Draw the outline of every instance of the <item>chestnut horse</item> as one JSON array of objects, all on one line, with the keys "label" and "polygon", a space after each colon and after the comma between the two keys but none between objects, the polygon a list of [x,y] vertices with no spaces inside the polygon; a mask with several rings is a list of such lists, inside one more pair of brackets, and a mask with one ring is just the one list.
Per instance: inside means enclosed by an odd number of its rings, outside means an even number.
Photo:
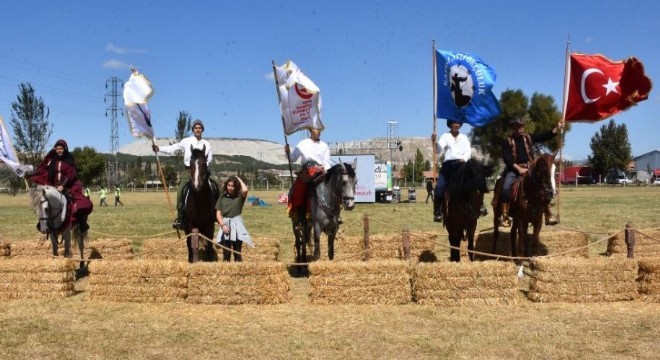
[{"label": "chestnut horse", "polygon": [[[468,250],[474,250],[474,236],[477,224],[477,219],[482,215],[481,210],[483,203],[484,193],[488,192],[486,177],[492,175],[492,167],[484,165],[471,158],[459,167],[447,184],[446,206],[443,207],[443,218],[451,247],[450,252],[450,261],[460,262],[460,243],[462,239],[466,238],[468,242]],[[469,252],[470,261],[474,260],[474,254]]]},{"label": "chestnut horse", "polygon": [[[553,183],[553,168],[556,152],[552,154],[545,153],[535,158],[528,167],[529,171],[523,176],[518,178],[512,187],[509,213],[513,219],[510,236],[511,242],[511,255],[515,257],[520,256],[529,257],[535,255],[538,249],[540,232],[542,227],[544,211],[554,196]],[[501,208],[498,201],[493,201],[494,216],[493,251],[494,253],[499,236],[499,220],[501,215]],[[500,178],[496,186],[496,196],[501,192],[503,178]],[[517,258],[516,263],[519,267],[518,275],[522,277],[522,261]],[[531,242],[527,235],[528,228],[531,223],[533,230]]]}]

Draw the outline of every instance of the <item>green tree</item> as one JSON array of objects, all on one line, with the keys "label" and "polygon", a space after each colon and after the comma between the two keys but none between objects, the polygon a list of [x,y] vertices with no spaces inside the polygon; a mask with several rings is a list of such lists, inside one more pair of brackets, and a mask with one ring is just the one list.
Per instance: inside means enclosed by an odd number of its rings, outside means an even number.
[{"label": "green tree", "polygon": [[632,153],[631,146],[628,140],[628,132],[625,124],[616,125],[612,118],[608,123],[600,128],[600,132],[595,134],[591,139],[590,147],[592,152],[588,157],[589,165],[598,173],[607,174],[611,171],[626,170],[632,158]]},{"label": "green tree", "polygon": [[39,163],[44,153],[53,130],[53,125],[48,121],[49,113],[49,109],[44,103],[43,98],[35,96],[35,91],[30,83],[21,83],[19,86],[19,94],[16,101],[11,104],[11,117],[10,122],[12,126],[14,134],[14,145],[20,159],[26,163],[36,165]]},{"label": "green tree", "polygon": [[177,180],[177,172],[175,168],[172,164],[168,164],[163,167],[163,173],[168,186],[176,184]]},{"label": "green tree", "polygon": [[[489,125],[479,128],[473,128],[470,134],[471,144],[485,154],[489,154],[492,159],[502,159],[502,144],[510,133],[509,121],[524,116],[527,121],[524,129],[531,134],[548,131],[554,127],[561,119],[561,114],[552,96],[545,95],[538,93],[533,94],[531,100],[520,90],[513,90],[507,89],[502,93],[499,101],[503,112]],[[550,142],[536,145],[534,150],[541,151],[553,151],[559,148],[559,136]],[[566,124],[564,131],[569,131],[570,127]]]},{"label": "green tree", "polygon": [[82,148],[76,147],[72,152],[76,162],[77,172],[78,178],[83,184],[87,185],[92,184],[94,180],[99,178],[103,173],[105,169],[105,160],[103,156],[97,153],[95,149],[87,146]]},{"label": "green tree", "polygon": [[[175,133],[175,142],[178,142],[187,137],[191,136],[191,117],[189,113],[185,111],[180,111],[176,124]],[[175,153],[176,162],[181,168],[183,171],[183,152],[179,150]]]}]

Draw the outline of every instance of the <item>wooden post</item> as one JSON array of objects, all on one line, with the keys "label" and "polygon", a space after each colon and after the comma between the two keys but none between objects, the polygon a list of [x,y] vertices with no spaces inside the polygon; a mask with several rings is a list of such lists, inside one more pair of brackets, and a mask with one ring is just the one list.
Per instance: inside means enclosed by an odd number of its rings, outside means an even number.
[{"label": "wooden post", "polygon": [[192,252],[192,262],[194,263],[199,261],[199,231],[196,227],[192,229],[192,234],[190,239]]},{"label": "wooden post", "polygon": [[631,223],[627,223],[626,225],[625,232],[625,240],[627,247],[627,258],[632,259],[634,258],[635,236],[635,231],[633,228]]},{"label": "wooden post", "polygon": [[409,231],[406,227],[402,232],[402,240],[403,250],[404,260],[409,261],[411,256],[410,252],[411,248],[410,235]]},{"label": "wooden post", "polygon": [[363,234],[364,248],[364,260],[366,261],[370,260],[371,256],[371,249],[369,235],[369,217],[367,213],[365,213],[363,218],[364,236]]}]

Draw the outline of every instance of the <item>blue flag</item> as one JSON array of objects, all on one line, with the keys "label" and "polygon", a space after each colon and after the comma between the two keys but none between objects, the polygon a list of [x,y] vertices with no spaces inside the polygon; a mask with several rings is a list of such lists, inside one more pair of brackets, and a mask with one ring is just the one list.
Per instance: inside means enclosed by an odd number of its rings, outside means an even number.
[{"label": "blue flag", "polygon": [[492,88],[496,79],[496,75],[493,69],[476,56],[448,51],[436,50],[437,92],[436,117],[454,120],[469,124],[475,127],[481,127],[490,123],[502,112],[498,101],[492,92]]}]

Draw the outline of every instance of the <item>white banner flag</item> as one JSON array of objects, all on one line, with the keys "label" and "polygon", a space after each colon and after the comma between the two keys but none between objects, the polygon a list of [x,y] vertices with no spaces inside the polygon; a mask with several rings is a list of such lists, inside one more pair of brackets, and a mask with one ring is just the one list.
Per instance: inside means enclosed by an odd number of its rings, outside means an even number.
[{"label": "white banner flag", "polygon": [[281,110],[284,120],[284,131],[287,136],[302,129],[309,129],[313,128],[323,130],[324,126],[321,120],[321,99],[320,90],[291,60],[282,66],[276,66],[277,79]]},{"label": "white banner flag", "polygon": [[131,75],[129,79],[124,85],[124,90],[123,94],[127,117],[133,137],[146,137],[153,140],[154,132],[151,121],[150,112],[147,103],[149,99],[153,94],[153,89],[150,82],[144,76],[135,71]]},{"label": "white banner flag", "polygon": [[12,144],[3,119],[0,115],[0,160],[10,167],[18,177],[25,177],[26,172],[32,172],[34,166],[30,165],[24,165],[20,164]]}]

